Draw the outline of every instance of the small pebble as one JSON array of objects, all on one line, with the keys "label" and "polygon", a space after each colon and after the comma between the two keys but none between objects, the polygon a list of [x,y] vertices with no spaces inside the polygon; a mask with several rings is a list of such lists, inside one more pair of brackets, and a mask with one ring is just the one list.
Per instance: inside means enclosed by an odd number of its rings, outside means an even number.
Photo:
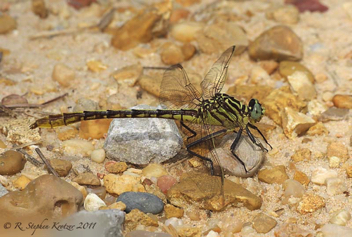
[{"label": "small pebble", "polygon": [[184,58],[183,53],[180,47],[174,44],[167,44],[167,46],[164,46],[162,51],[160,55],[161,57],[162,62],[167,65],[172,65],[180,63],[184,61]]},{"label": "small pebble", "polygon": [[324,226],[320,228],[320,230],[322,233],[324,237],[334,237],[339,236],[348,237],[352,236],[352,228],[347,227],[334,224],[325,224]]},{"label": "small pebble", "polygon": [[12,150],[9,150],[0,155],[0,175],[11,175],[15,174],[19,172],[24,168],[26,161],[26,160],[22,153],[17,152]]},{"label": "small pebble", "polygon": [[174,206],[170,204],[166,204],[164,208],[165,213],[165,217],[168,219],[174,217],[178,218],[182,218],[184,214],[184,210],[180,208]]},{"label": "small pebble", "polygon": [[332,101],[333,96],[334,96],[332,92],[328,91],[324,92],[323,91],[322,97],[323,101],[327,102]]},{"label": "small pebble", "polygon": [[317,136],[323,135],[327,135],[329,132],[325,126],[322,122],[318,122],[318,123],[309,128],[308,132],[307,130],[307,135],[314,136],[319,135]]},{"label": "small pebble", "polygon": [[7,147],[5,143],[1,140],[0,141],[0,147],[1,149],[5,149]]},{"label": "small pebble", "polygon": [[77,139],[70,139],[72,140],[67,140],[62,142],[62,147],[65,153],[69,155],[75,155],[86,156],[90,156],[94,149],[94,147],[90,141],[81,140]]},{"label": "small pebble", "polygon": [[91,154],[91,160],[97,163],[100,163],[104,162],[105,158],[105,150],[103,149],[96,149],[98,150],[93,150]]},{"label": "small pebble", "polygon": [[181,219],[174,217],[171,218],[166,220],[165,222],[165,226],[169,226],[170,225],[175,228],[176,228],[183,225],[183,221]]},{"label": "small pebble", "polygon": [[89,193],[93,193],[97,195],[97,196],[103,200],[105,199],[106,195],[106,188],[103,186],[98,186],[96,187],[91,187],[87,188],[87,192]]},{"label": "small pebble", "polygon": [[350,95],[343,95],[337,94],[332,98],[332,102],[333,102],[335,107],[339,108],[352,109],[352,96]]},{"label": "small pebble", "polygon": [[126,192],[124,193],[123,193],[118,197],[117,202],[119,201],[123,202],[126,206],[126,210],[125,210],[127,213],[132,211],[133,209],[137,209],[145,213],[148,213],[157,214],[163,211],[164,205],[164,204],[161,199],[154,195],[149,193],[139,192]]},{"label": "small pebble", "polygon": [[173,25],[173,26],[171,30],[171,35],[177,40],[183,42],[190,42],[196,39],[196,33],[204,27],[203,23],[197,22],[184,22]]},{"label": "small pebble", "polygon": [[20,190],[23,190],[31,180],[27,177],[23,175],[22,175],[15,180],[13,182],[14,187]]},{"label": "small pebble", "polygon": [[272,60],[263,60],[259,62],[259,65],[270,75],[277,69],[279,65],[276,61]]},{"label": "small pebble", "polygon": [[141,65],[142,64],[133,64],[119,69],[115,71],[112,73],[112,77],[117,81],[119,82],[120,81],[128,82],[129,85],[134,86],[140,76],[141,76],[143,68]]},{"label": "small pebble", "polygon": [[289,138],[293,139],[298,136],[303,134],[311,127],[316,123],[315,120],[308,116],[302,113],[296,111],[289,107],[285,107],[285,108],[282,115],[282,126],[284,130],[285,135]]},{"label": "small pebble", "polygon": [[100,210],[104,210],[117,209],[123,211],[126,209],[126,205],[122,202],[121,201],[117,202],[113,202],[115,203],[108,205],[110,206],[103,206],[98,209]]},{"label": "small pebble", "polygon": [[316,98],[317,94],[316,90],[314,86],[310,81],[307,75],[303,72],[296,71],[291,75],[287,77],[287,79],[292,89],[296,94],[297,92],[298,97],[302,99],[302,100],[309,101],[315,98]]},{"label": "small pebble", "polygon": [[324,12],[328,10],[328,7],[324,5],[318,0],[285,0],[290,4],[292,4],[298,8],[300,12],[308,11],[313,12],[317,11],[320,12]]},{"label": "small pebble", "polygon": [[102,61],[94,60],[90,60],[86,62],[86,64],[89,70],[93,72],[100,72],[106,70],[108,67],[101,62]]},{"label": "small pebble", "polygon": [[67,176],[72,167],[72,163],[70,161],[61,159],[50,159],[49,162],[54,169],[59,175],[60,177],[64,177]]},{"label": "small pebble", "polygon": [[87,173],[82,173],[77,176],[76,177],[72,179],[72,181],[77,183],[81,185],[101,185],[99,178],[97,176],[90,172],[85,172]]},{"label": "small pebble", "polygon": [[334,170],[328,169],[330,170],[320,167],[319,167],[312,171],[311,181],[316,184],[323,185],[325,185],[328,178],[336,178],[338,175],[336,171]]},{"label": "small pebble", "polygon": [[263,169],[258,172],[258,179],[263,182],[268,183],[276,183],[281,184],[286,180],[289,178],[285,170],[285,166],[281,165],[270,168],[267,168]]},{"label": "small pebble", "polygon": [[308,185],[310,181],[307,175],[304,173],[300,171],[296,171],[293,178],[295,178],[293,179],[301,183],[302,185],[307,186],[308,186]]},{"label": "small pebble", "polygon": [[90,211],[95,211],[99,210],[100,207],[105,206],[106,206],[105,202],[101,199],[95,194],[93,193],[89,193],[85,199],[84,204],[84,206],[85,210]]},{"label": "small pebble", "polygon": [[149,177],[154,177],[158,178],[164,175],[168,175],[168,174],[164,167],[160,164],[149,164],[149,165],[145,167],[142,171],[142,174],[146,177],[151,178]]},{"label": "small pebble", "polygon": [[64,64],[60,63],[55,65],[52,74],[52,78],[53,80],[58,82],[61,86],[66,87],[68,87],[73,84],[73,80],[75,79],[75,71],[70,68]]},{"label": "small pebble", "polygon": [[334,224],[341,226],[345,226],[347,223],[351,218],[351,214],[347,210],[343,209],[334,213],[334,214],[329,221],[329,223]]},{"label": "small pebble", "polygon": [[89,111],[92,110],[98,110],[98,107],[99,109],[98,103],[90,99],[84,98],[79,98],[76,102],[76,103],[73,109],[73,112]]},{"label": "small pebble", "polygon": [[283,183],[283,187],[285,191],[284,195],[287,199],[288,198],[292,196],[295,197],[300,198],[304,195],[305,191],[305,189],[302,184],[295,180],[289,179]]},{"label": "small pebble", "polygon": [[323,197],[313,194],[305,194],[302,198],[297,207],[297,211],[301,214],[305,214],[314,212],[319,209],[325,206],[325,201]]},{"label": "small pebble", "polygon": [[294,154],[294,155],[291,156],[292,161],[297,162],[303,161],[307,161],[310,160],[311,156],[311,151],[307,148],[302,148],[297,150],[296,150]]},{"label": "small pebble", "polygon": [[318,100],[314,99],[316,100],[313,100],[309,101],[307,106],[309,114],[313,116],[314,117],[320,117],[323,112],[327,110],[327,106],[322,102]]},{"label": "small pebble", "polygon": [[126,162],[118,162],[110,161],[105,164],[105,169],[110,173],[115,173],[113,174],[121,173],[127,170],[128,166],[127,166]]},{"label": "small pebble", "polygon": [[112,120],[113,119],[103,119],[99,120],[95,120],[83,121],[80,123],[79,134],[80,138],[85,139],[98,139],[105,138],[105,137],[108,132],[110,124]]},{"label": "small pebble", "polygon": [[328,195],[333,196],[341,194],[346,191],[347,191],[347,187],[343,180],[339,178],[328,178],[326,181],[326,186],[327,186],[326,190]]},{"label": "small pebble", "polygon": [[329,160],[329,167],[332,168],[339,168],[340,166],[340,162],[341,162],[340,158],[335,156],[332,156],[328,158]]},{"label": "small pebble", "polygon": [[348,109],[344,109],[333,107],[331,107],[321,114],[321,118],[322,122],[331,121],[338,121],[346,119],[348,116],[349,111]]},{"label": "small pebble", "polygon": [[59,139],[62,141],[63,141],[75,138],[78,133],[78,131],[75,127],[67,126],[68,127],[64,126],[66,127],[61,127],[56,130],[58,138]]},{"label": "small pebble", "polygon": [[1,14],[0,17],[0,34],[5,34],[15,29],[16,29],[17,25],[16,20],[10,16],[6,14]]},{"label": "small pebble", "polygon": [[84,186],[82,186],[75,182],[69,182],[70,184],[80,191],[84,198],[88,195],[88,192],[86,187]]},{"label": "small pebble", "polygon": [[166,192],[178,181],[172,176],[168,175],[164,175],[160,177],[159,176],[157,183],[157,185],[164,194],[168,193]]},{"label": "small pebble", "polygon": [[253,227],[257,232],[258,233],[267,233],[277,225],[277,221],[271,217],[263,213],[259,213],[254,219],[253,222]]},{"label": "small pebble", "polygon": [[32,9],[33,13],[40,17],[41,18],[45,19],[46,17],[47,19],[48,14],[48,10],[45,5],[45,1],[43,0],[32,0]]},{"label": "small pebble", "polygon": [[295,6],[291,5],[285,5],[277,7],[268,10],[266,13],[266,15],[267,19],[271,19],[276,21],[277,22],[285,24],[296,24],[299,20],[299,13],[298,9]]},{"label": "small pebble", "polygon": [[335,156],[341,159],[341,162],[346,162],[349,157],[348,150],[346,146],[343,143],[339,142],[333,142],[329,144],[327,148],[327,156],[328,158],[334,156]]},{"label": "small pebble", "polygon": [[120,176],[112,174],[108,174],[103,177],[104,182],[104,186],[106,187],[106,191],[112,194],[115,194],[120,195],[125,192],[134,191],[144,191],[144,187],[143,186],[140,182],[140,178],[138,177],[133,176],[129,175],[124,175]]}]

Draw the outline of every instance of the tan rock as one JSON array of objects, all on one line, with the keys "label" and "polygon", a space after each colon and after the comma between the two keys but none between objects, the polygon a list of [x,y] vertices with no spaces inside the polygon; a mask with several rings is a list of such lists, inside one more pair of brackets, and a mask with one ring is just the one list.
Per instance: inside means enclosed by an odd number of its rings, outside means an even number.
[{"label": "tan rock", "polygon": [[198,31],[196,35],[196,40],[197,40],[200,51],[208,54],[224,52],[225,50],[234,45],[236,45],[236,49],[233,55],[238,55],[244,52],[248,45],[248,40],[246,35],[242,28],[232,22],[219,21],[221,22],[216,22],[212,24],[205,26],[202,31]]},{"label": "tan rock", "polygon": [[180,63],[184,61],[184,56],[181,48],[178,46],[174,44],[167,44],[163,49],[160,56],[163,63],[167,65],[172,65]]},{"label": "tan rock", "polygon": [[297,207],[297,211],[301,214],[305,214],[314,212],[319,209],[325,206],[325,201],[323,197],[313,194],[305,194],[302,199],[299,203]]},{"label": "tan rock", "polygon": [[305,73],[298,71],[296,71],[291,75],[287,77],[287,79],[292,89],[296,94],[297,92],[298,97],[304,100],[308,101],[313,99],[316,98],[317,93],[314,86],[309,80],[309,79]]},{"label": "tan rock", "polygon": [[113,162],[109,162],[105,164],[105,169],[110,173],[115,173],[113,174],[121,173],[127,170],[128,166],[127,166],[126,162],[117,162],[111,161]]},{"label": "tan rock", "polygon": [[282,126],[284,130],[285,135],[289,138],[292,139],[304,133],[311,127],[316,123],[312,118],[302,113],[296,111],[288,107],[285,107],[282,117]]},{"label": "tan rock", "polygon": [[283,87],[283,88],[273,90],[262,102],[265,107],[266,111],[265,112],[267,116],[274,120],[274,122],[280,125],[282,124],[282,114],[285,108],[285,107],[289,107],[296,111],[299,111],[306,106],[306,103],[300,99],[296,96],[292,94],[288,88]]},{"label": "tan rock", "polygon": [[311,151],[307,148],[303,148],[296,150],[294,154],[294,155],[291,156],[291,159],[295,162],[306,161],[310,160],[311,156]]},{"label": "tan rock", "polygon": [[78,133],[78,131],[75,127],[65,126],[66,127],[61,127],[57,129],[57,134],[58,138],[62,141],[68,140],[74,138],[75,138]]},{"label": "tan rock", "polygon": [[152,5],[142,10],[134,17],[114,32],[111,43],[114,47],[123,50],[127,50],[133,48],[141,43],[146,43],[150,41],[155,37],[163,35],[166,33],[168,25],[168,20],[171,14],[172,5],[172,1],[167,1]]},{"label": "tan rock", "polygon": [[72,167],[72,163],[71,162],[67,160],[57,159],[50,159],[49,162],[54,169],[59,175],[60,177],[64,177],[67,176]]},{"label": "tan rock", "polygon": [[184,7],[188,7],[195,4],[200,3],[200,0],[175,0],[175,2],[176,2],[183,6]]},{"label": "tan rock", "polygon": [[101,148],[102,149],[97,149],[92,152],[91,155],[91,160],[97,163],[101,163],[104,162],[105,158],[105,150]]},{"label": "tan rock", "polygon": [[321,135],[327,135],[329,132],[325,126],[322,122],[318,122],[318,123],[309,128],[307,132],[307,135],[313,136],[318,135],[318,136]]},{"label": "tan rock", "polygon": [[187,43],[188,42],[190,42],[196,39],[197,32],[201,30],[204,26],[204,24],[199,22],[183,22],[181,23],[180,23],[173,25],[171,30],[171,34],[176,40]]},{"label": "tan rock", "polygon": [[268,19],[270,19],[280,23],[287,24],[294,24],[298,23],[299,19],[299,10],[293,5],[287,4],[285,5],[276,7],[269,9],[266,13],[267,20]]},{"label": "tan rock", "polygon": [[300,63],[299,62],[289,61],[281,61],[279,65],[279,73],[284,77],[287,79],[288,77],[293,75],[294,73],[299,72],[304,73],[312,84],[314,84],[315,80],[314,76],[310,70]]},{"label": "tan rock", "polygon": [[286,180],[289,178],[285,170],[285,166],[281,165],[277,166],[270,168],[263,169],[258,172],[258,179],[263,182],[270,183],[270,184],[273,183],[281,184]]},{"label": "tan rock", "polygon": [[87,173],[82,173],[77,176],[76,177],[72,179],[72,181],[77,183],[81,185],[101,185],[99,178],[97,176],[90,172],[85,172]]},{"label": "tan rock", "polygon": [[341,108],[352,109],[352,96],[350,95],[344,95],[336,94],[332,99],[332,101],[337,108]]},{"label": "tan rock", "polygon": [[249,55],[255,60],[273,60],[280,61],[287,60],[296,61],[300,60],[303,56],[303,45],[301,40],[288,26],[279,25],[271,28],[265,31],[255,39],[255,41],[250,44],[248,49],[249,51]]},{"label": "tan rock", "polygon": [[184,61],[186,61],[192,58],[196,52],[196,49],[194,45],[189,43],[186,43],[182,45],[181,50],[183,55]]},{"label": "tan rock", "polygon": [[167,203],[164,207],[165,215],[167,219],[174,217],[178,218],[182,218],[184,214],[184,210],[180,208],[178,208],[172,205],[168,204]]},{"label": "tan rock", "polygon": [[7,147],[5,143],[1,140],[0,141],[0,147],[1,149],[5,149]]},{"label": "tan rock", "polygon": [[126,205],[123,202],[119,201],[120,202],[115,202],[112,204],[108,206],[103,206],[99,208],[99,210],[103,210],[116,209],[123,211],[126,209]]},{"label": "tan rock", "polygon": [[159,76],[152,77],[147,75],[142,75],[138,81],[139,86],[140,85],[142,89],[155,96],[158,97],[160,96],[160,86],[162,81],[162,77],[161,76],[157,77]]},{"label": "tan rock", "polygon": [[143,169],[142,172],[143,176],[148,177],[146,178],[154,177],[158,178],[164,175],[166,175],[168,174],[164,167],[160,164],[156,164],[156,163],[154,164],[150,164]]},{"label": "tan rock", "polygon": [[178,232],[179,236],[185,236],[189,237],[193,236],[197,236],[197,237],[202,235],[202,229],[199,227],[180,226],[177,229],[177,234]]},{"label": "tan rock", "polygon": [[327,156],[328,158],[334,156],[339,157],[341,160],[341,162],[346,162],[347,159],[349,159],[348,149],[347,148],[343,143],[337,142],[333,142],[329,144],[327,148]]},{"label": "tan rock", "polygon": [[178,22],[183,19],[186,19],[189,15],[190,13],[191,12],[186,9],[185,9],[179,8],[181,9],[173,9],[173,10],[170,17],[170,23],[173,24]]},{"label": "tan rock", "polygon": [[23,175],[21,175],[21,176],[14,180],[13,183],[14,187],[20,190],[22,190],[27,186],[30,181],[31,183],[31,180],[27,177]]},{"label": "tan rock", "polygon": [[253,228],[259,233],[267,233],[277,225],[277,221],[271,217],[263,213],[259,213],[254,219],[253,222]]},{"label": "tan rock", "polygon": [[45,5],[45,1],[43,0],[32,0],[32,10],[34,14],[35,14],[41,18],[47,18],[48,14],[48,10]]},{"label": "tan rock", "polygon": [[104,137],[107,133],[112,119],[102,119],[100,120],[93,120],[83,121],[80,123],[79,136],[84,139],[99,139],[104,138]]},{"label": "tan rock", "polygon": [[26,160],[22,153],[16,152],[18,151],[9,150],[0,155],[0,175],[11,175],[15,174],[19,172],[24,168],[26,161]]},{"label": "tan rock", "polygon": [[75,79],[75,71],[70,68],[64,64],[60,63],[59,63],[55,65],[52,74],[52,78],[53,80],[58,82],[61,86],[66,87],[68,87],[73,84],[73,80]]},{"label": "tan rock", "polygon": [[302,185],[307,186],[308,186],[308,185],[310,181],[307,175],[304,173],[300,171],[296,171],[294,175],[293,179],[301,183]]},{"label": "tan rock", "polygon": [[221,181],[220,177],[211,176],[203,173],[191,173],[184,174],[181,178],[180,182],[176,184],[168,191],[167,196],[170,203],[176,206],[184,208],[188,207],[190,201],[202,208],[209,210],[218,211],[224,209],[227,205],[231,204],[241,203],[250,210],[254,210],[260,208],[262,203],[261,199],[239,185],[225,179],[223,190],[222,189]]},{"label": "tan rock", "polygon": [[90,155],[94,149],[94,146],[90,143],[92,142],[76,139],[73,139],[64,141],[63,140],[62,147],[64,151],[64,152],[70,155],[77,155],[86,156],[90,156]]},{"label": "tan rock", "polygon": [[117,194],[119,195],[125,192],[132,191],[145,191],[143,186],[141,185],[139,177],[128,175],[124,175],[120,176],[112,174],[108,174],[104,176],[104,186],[106,187],[106,191],[113,194]]},{"label": "tan rock", "polygon": [[138,63],[139,64],[135,64],[127,66],[117,70],[112,73],[112,77],[117,81],[121,81],[128,82],[129,85],[134,86],[137,81],[137,80],[142,74],[143,67]]},{"label": "tan rock", "polygon": [[70,184],[80,191],[83,196],[84,199],[88,194],[87,188],[84,186],[82,186],[75,182],[69,182]]},{"label": "tan rock", "polygon": [[16,20],[10,16],[6,14],[2,14],[0,17],[0,34],[5,34],[15,29],[16,29],[17,25]]},{"label": "tan rock", "polygon": [[99,72],[106,70],[108,67],[101,62],[102,61],[94,60],[90,60],[86,62],[86,64],[89,70],[96,73]]},{"label": "tan rock", "polygon": [[130,213],[126,214],[125,219],[125,227],[127,231],[135,230],[138,225],[149,226],[153,226],[158,227],[158,222],[150,217],[146,214],[137,209],[133,209]]},{"label": "tan rock", "polygon": [[266,72],[270,75],[277,69],[279,65],[276,61],[272,60],[262,60],[264,61],[260,61],[259,64]]},{"label": "tan rock", "polygon": [[[61,218],[77,212],[83,200],[82,194],[73,186],[63,180],[52,175],[43,175],[32,181],[28,184],[24,190],[11,192],[1,197],[0,202],[1,221],[8,221],[12,220],[19,221],[23,220],[26,221],[32,221],[37,218],[41,219],[45,217]],[[60,203],[62,205],[56,205]]]}]

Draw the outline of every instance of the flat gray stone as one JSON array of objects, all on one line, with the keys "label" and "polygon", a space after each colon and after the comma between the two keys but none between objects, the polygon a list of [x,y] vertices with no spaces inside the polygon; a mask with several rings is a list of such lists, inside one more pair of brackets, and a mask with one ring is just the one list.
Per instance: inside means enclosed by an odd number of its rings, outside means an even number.
[{"label": "flat gray stone", "polygon": [[6,188],[1,184],[0,185],[0,197],[1,197],[7,194],[8,192]]},{"label": "flat gray stone", "polygon": [[[149,118],[120,118],[112,120],[104,146],[108,158],[119,161],[122,161],[134,164],[138,164],[161,163],[174,157],[180,150],[183,143],[182,138],[174,121],[169,119]],[[157,108],[144,105],[140,105],[132,108],[133,109],[155,109]]]},{"label": "flat gray stone", "polygon": [[[122,233],[125,216],[125,212],[115,209],[110,210],[101,210],[92,212],[86,211],[81,211],[74,214],[56,224],[53,229],[51,224],[50,227],[53,233],[49,236],[62,237],[77,237],[75,236],[94,237],[98,236],[103,237],[123,237]],[[59,226],[66,226],[66,229],[64,227],[60,229]]]},{"label": "flat gray stone", "polygon": [[119,202],[119,201],[123,202],[126,206],[126,210],[124,210],[128,213],[134,209],[138,209],[144,213],[148,213],[157,214],[163,211],[164,205],[163,201],[161,199],[154,195],[149,193],[139,192],[125,192],[120,195],[116,201]]}]

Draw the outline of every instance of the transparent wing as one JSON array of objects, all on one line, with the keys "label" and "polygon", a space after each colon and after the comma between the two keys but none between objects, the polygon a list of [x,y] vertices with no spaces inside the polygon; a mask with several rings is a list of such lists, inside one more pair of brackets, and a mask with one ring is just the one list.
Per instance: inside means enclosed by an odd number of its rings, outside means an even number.
[{"label": "transparent wing", "polygon": [[208,99],[212,98],[215,94],[220,92],[227,78],[227,73],[230,60],[235,50],[235,46],[232,46],[224,52],[221,56],[214,64],[205,77],[201,84],[202,91],[202,95],[204,99]]},{"label": "transparent wing", "polygon": [[166,105],[170,109],[195,108],[196,108],[201,100],[201,96],[199,92],[191,83],[184,69],[180,64],[177,64],[172,66],[165,71],[161,85],[160,96],[160,103]]}]

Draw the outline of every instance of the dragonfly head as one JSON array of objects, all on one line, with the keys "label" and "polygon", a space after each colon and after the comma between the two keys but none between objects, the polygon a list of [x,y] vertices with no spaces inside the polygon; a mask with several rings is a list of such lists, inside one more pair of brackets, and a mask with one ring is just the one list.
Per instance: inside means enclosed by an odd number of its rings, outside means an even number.
[{"label": "dragonfly head", "polygon": [[257,99],[251,99],[248,105],[249,111],[249,119],[251,123],[255,123],[260,121],[265,112],[265,108],[263,107],[262,106]]}]

